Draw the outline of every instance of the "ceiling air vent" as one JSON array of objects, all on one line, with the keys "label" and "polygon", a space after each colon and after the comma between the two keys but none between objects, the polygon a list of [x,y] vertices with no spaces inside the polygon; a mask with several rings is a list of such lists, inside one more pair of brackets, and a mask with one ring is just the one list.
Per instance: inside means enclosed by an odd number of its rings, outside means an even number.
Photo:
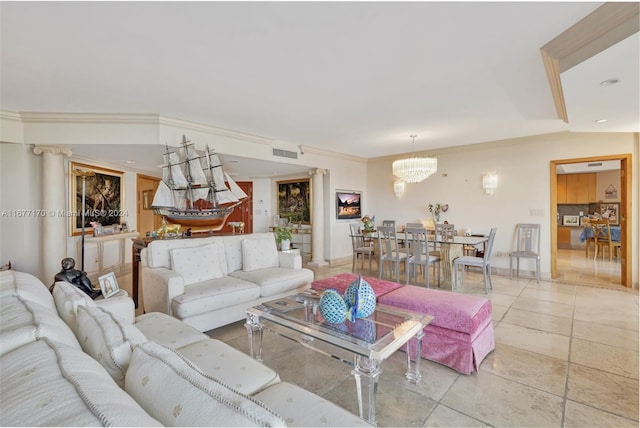
[{"label": "ceiling air vent", "polygon": [[289,158],[293,159],[297,159],[298,157],[298,153],[293,151],[289,151],[280,149],[273,148],[273,155],[276,156]]},{"label": "ceiling air vent", "polygon": [[604,164],[601,162],[596,162],[594,163],[588,163],[587,166],[590,167],[600,167]]}]

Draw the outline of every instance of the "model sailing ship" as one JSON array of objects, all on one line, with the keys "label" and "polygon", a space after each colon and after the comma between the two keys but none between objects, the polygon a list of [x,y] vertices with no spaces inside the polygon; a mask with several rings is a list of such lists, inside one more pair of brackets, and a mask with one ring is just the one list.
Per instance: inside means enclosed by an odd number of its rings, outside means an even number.
[{"label": "model sailing ship", "polygon": [[[167,222],[189,227],[201,227],[216,231],[223,228],[228,217],[247,195],[223,169],[218,155],[210,152],[208,145],[203,156],[199,155],[196,151],[193,144],[183,135],[181,156],[174,150],[167,147],[164,155],[163,176],[152,202],[152,207],[155,213],[162,215]],[[225,185],[225,176],[229,186]]]}]

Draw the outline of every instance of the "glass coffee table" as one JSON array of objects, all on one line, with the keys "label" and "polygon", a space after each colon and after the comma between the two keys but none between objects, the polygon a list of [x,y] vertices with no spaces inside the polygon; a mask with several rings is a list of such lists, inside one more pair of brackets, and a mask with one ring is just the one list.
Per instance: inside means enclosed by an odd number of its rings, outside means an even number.
[{"label": "glass coffee table", "polygon": [[[352,373],[355,377],[360,418],[366,418],[370,423],[375,424],[376,395],[378,379],[382,371],[380,367],[381,363],[401,347],[407,345],[407,371],[405,376],[410,383],[420,382],[420,351],[422,347],[423,329],[433,320],[432,316],[378,304],[373,314],[367,318],[340,324],[331,324],[324,320],[318,308],[318,304],[322,291],[309,290],[304,293],[267,302],[247,310],[246,327],[248,332],[250,353],[255,360],[262,361],[262,347],[263,329],[267,329],[280,335],[297,341],[303,345],[353,365]],[[416,338],[417,345],[412,359],[408,343],[411,338]]]}]

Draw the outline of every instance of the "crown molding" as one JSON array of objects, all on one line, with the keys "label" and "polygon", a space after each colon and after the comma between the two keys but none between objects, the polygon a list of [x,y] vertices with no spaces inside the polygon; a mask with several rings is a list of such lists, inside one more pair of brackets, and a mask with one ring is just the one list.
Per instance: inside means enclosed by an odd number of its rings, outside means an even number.
[{"label": "crown molding", "polygon": [[328,157],[350,161],[363,163],[367,163],[367,158],[351,155],[341,153],[328,150],[320,149],[316,147],[304,146],[300,146],[301,150],[306,154],[309,153],[316,154]]},{"label": "crown molding", "polygon": [[5,120],[10,120],[22,122],[22,119],[20,113],[12,111],[0,109],[0,119]]},{"label": "crown molding", "polygon": [[62,123],[71,124],[75,123],[86,124],[108,124],[147,125],[168,126],[241,140],[267,145],[271,145],[275,140],[251,134],[218,127],[211,125],[154,114],[82,113],[59,113],[37,112],[22,112],[20,113],[14,113],[10,117],[17,120],[18,119],[25,123]]}]

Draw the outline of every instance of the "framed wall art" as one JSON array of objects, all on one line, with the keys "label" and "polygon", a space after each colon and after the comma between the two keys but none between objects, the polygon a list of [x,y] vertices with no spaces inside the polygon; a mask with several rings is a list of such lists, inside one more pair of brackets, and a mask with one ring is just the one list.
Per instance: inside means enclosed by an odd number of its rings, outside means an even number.
[{"label": "framed wall art", "polygon": [[619,209],[620,203],[601,203],[599,212],[603,219],[609,219],[610,225],[619,225]]},{"label": "framed wall art", "polygon": [[[126,220],[127,214],[124,207],[124,172],[70,161],[69,168],[69,181],[70,185],[69,198],[70,207],[69,211],[70,225],[70,232],[72,236],[81,234],[82,228],[82,212],[84,209],[85,219],[85,235],[94,233],[91,222],[102,226],[119,225],[122,220]],[[82,208],[83,190],[83,180],[85,180],[85,204]]]},{"label": "framed wall art", "polygon": [[336,220],[348,220],[359,219],[362,217],[361,204],[361,192],[355,191],[336,191]]},{"label": "framed wall art", "polygon": [[311,178],[301,179],[282,181],[277,181],[277,213],[280,219],[287,219],[289,223],[294,223],[311,224]]}]

